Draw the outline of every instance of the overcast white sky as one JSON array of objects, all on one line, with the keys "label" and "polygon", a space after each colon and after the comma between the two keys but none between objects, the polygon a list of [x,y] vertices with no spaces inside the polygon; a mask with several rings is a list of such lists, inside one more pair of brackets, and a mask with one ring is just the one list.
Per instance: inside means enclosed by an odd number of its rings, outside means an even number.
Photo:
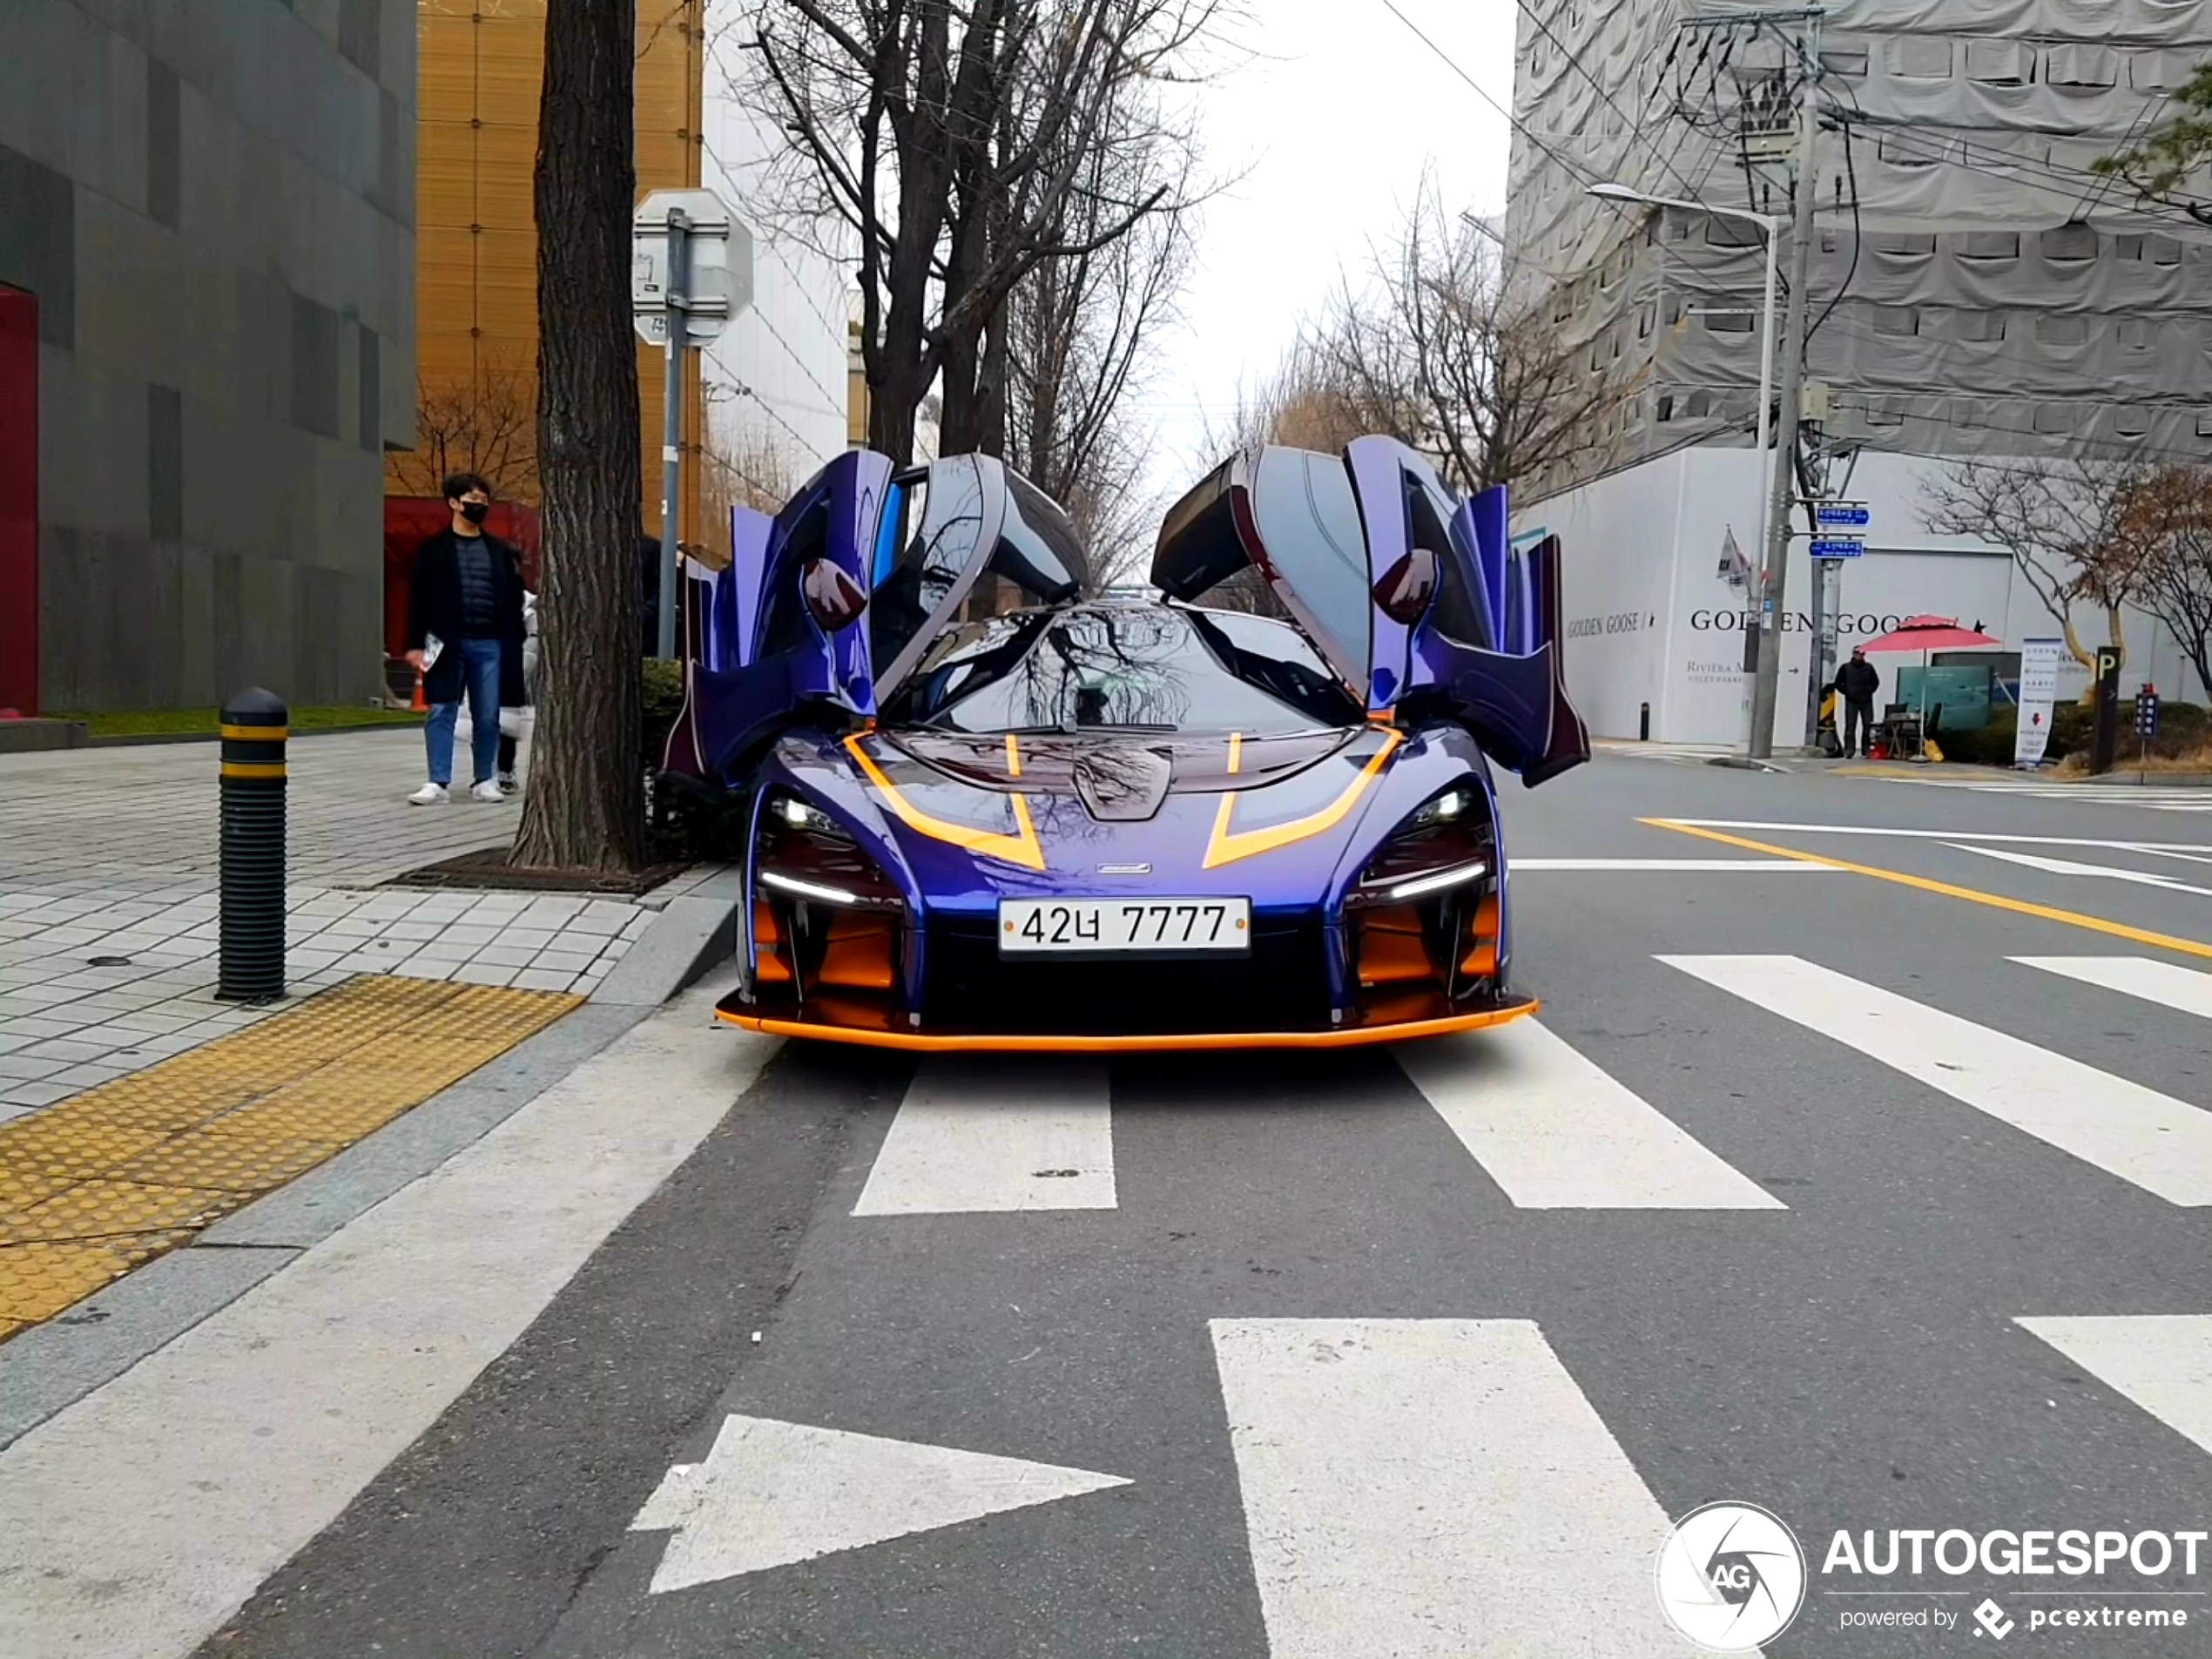
[{"label": "overcast white sky", "polygon": [[[1257,24],[1251,38],[1263,55],[1204,93],[1201,109],[1210,155],[1217,167],[1251,169],[1233,192],[1207,206],[1197,269],[1183,299],[1184,326],[1169,340],[1161,374],[1135,405],[1158,423],[1155,477],[1172,493],[1211,465],[1202,437],[1205,413],[1220,419],[1234,408],[1238,385],[1261,382],[1343,268],[1363,269],[1370,244],[1388,239],[1412,199],[1425,162],[1433,162],[1448,202],[1488,214],[1503,209],[1509,131],[1504,118],[1378,0],[1247,0]],[[1501,106],[1511,107],[1515,6],[1511,0],[1394,0],[1399,10]]]}]

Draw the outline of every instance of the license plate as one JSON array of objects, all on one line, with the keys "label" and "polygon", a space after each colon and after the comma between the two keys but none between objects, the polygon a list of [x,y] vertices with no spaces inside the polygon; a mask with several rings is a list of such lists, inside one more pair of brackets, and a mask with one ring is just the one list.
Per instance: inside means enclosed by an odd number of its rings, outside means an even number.
[{"label": "license plate", "polygon": [[1196,899],[1001,900],[999,907],[1001,954],[1100,954],[1156,955],[1249,952],[1251,934],[1250,900],[1245,898]]}]

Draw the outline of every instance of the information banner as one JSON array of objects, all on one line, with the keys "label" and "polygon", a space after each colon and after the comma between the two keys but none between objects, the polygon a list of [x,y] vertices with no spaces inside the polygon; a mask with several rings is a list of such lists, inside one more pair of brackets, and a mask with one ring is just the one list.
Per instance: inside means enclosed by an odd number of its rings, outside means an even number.
[{"label": "information banner", "polygon": [[2047,749],[2064,644],[2060,639],[2029,639],[2022,640],[2018,718],[2014,765],[2017,768],[2033,768],[2040,763]]}]

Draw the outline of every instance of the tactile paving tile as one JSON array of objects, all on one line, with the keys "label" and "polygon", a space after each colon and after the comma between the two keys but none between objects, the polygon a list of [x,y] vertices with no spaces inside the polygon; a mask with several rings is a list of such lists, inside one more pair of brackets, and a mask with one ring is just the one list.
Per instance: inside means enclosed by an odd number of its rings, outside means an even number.
[{"label": "tactile paving tile", "polygon": [[581,1003],[576,995],[365,975],[231,1035],[0,1127],[0,1341],[62,1311],[145,1260],[182,1244],[221,1215],[285,1183],[471,1072]]},{"label": "tactile paving tile", "polygon": [[0,1211],[0,1244],[116,1239],[151,1232],[168,1232],[206,1225],[229,1204],[225,1193],[104,1177],[84,1182],[22,1211]]}]

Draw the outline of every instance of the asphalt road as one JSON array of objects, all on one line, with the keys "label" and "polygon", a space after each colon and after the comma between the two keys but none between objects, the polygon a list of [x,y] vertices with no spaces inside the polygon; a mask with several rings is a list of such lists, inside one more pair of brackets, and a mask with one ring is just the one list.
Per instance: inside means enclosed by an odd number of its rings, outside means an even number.
[{"label": "asphalt road", "polygon": [[[1716,1501],[1759,1505],[1789,1523],[1807,1554],[1804,1608],[1768,1652],[1811,1656],[2006,1651],[2126,1656],[2212,1652],[2212,1568],[2080,1575],[1829,1570],[1833,1537],[1899,1530],[2201,1532],[2212,1506],[2212,1115],[2208,1049],[2212,940],[2212,816],[2111,800],[1608,758],[1534,794],[1507,784],[1520,985],[1543,998],[1545,1040],[1289,1058],[1202,1057],[961,1069],[789,1046],[497,1359],[207,1643],[221,1656],[1137,1656],[1198,1659],[1689,1653],[1660,1616],[1652,1565],[1670,1520]],[[2051,1614],[2182,1611],[2188,1628],[2045,1629]],[[1775,867],[1808,853],[1885,873]]]}]

